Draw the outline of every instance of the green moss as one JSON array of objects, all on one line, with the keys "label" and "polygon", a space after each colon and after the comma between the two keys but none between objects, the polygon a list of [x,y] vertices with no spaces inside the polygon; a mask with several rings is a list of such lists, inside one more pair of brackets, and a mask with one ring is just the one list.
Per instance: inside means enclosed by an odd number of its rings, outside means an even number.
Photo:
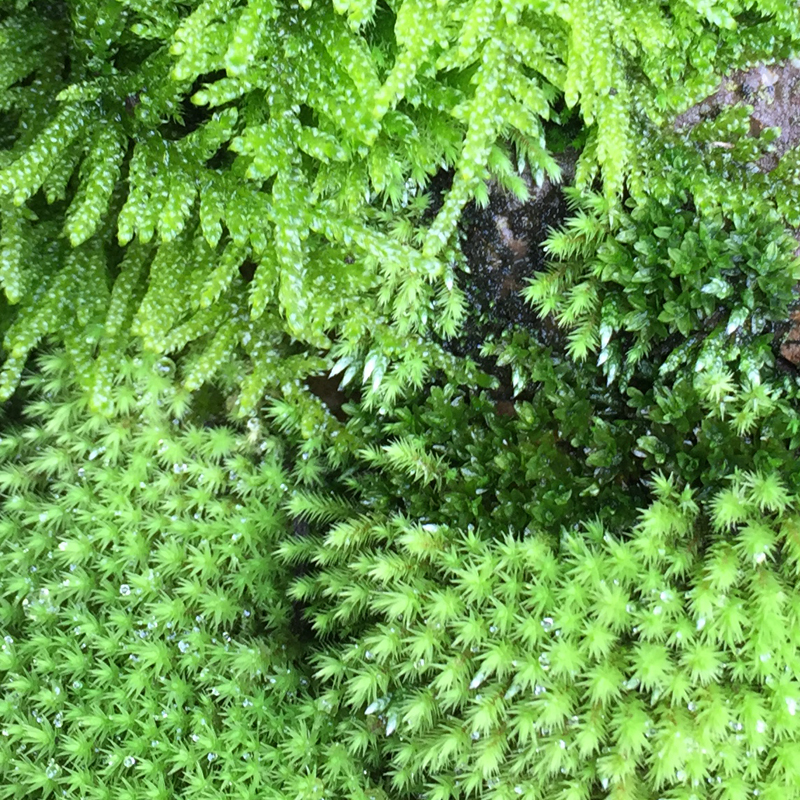
[{"label": "green moss", "polygon": [[[799,376],[776,356],[798,273],[794,150],[768,175],[755,166],[775,141],[775,130],[751,138],[747,107],[732,108],[686,132],[671,128],[675,114],[713,90],[723,70],[792,55],[800,34],[796,6],[788,0],[681,2],[327,2],[109,0],[101,3],[16,1],[0,9],[0,330],[2,342],[0,467],[0,798],[273,798],[277,800],[719,800],[800,798],[800,662]],[[458,227],[467,203],[487,204],[489,181],[521,198],[527,192],[511,155],[537,179],[560,177],[551,148],[580,143],[570,219],[546,241],[551,264],[526,289],[529,323],[486,338],[471,359],[452,345],[469,313],[462,289]],[[426,192],[442,170],[454,177],[438,208]],[[552,347],[534,333],[547,314]]]},{"label": "green moss", "polygon": [[[440,4],[424,0],[385,3],[206,0],[178,5],[160,0],[99,2],[7,2],[0,11],[0,105],[4,112],[0,174],[0,274],[4,360],[0,397],[11,397],[29,354],[49,335],[64,337],[97,410],[107,410],[115,359],[124,349],[128,326],[154,353],[175,354],[192,341],[205,352],[182,378],[191,389],[211,379],[235,351],[252,365],[240,401],[246,415],[277,392],[272,361],[282,358],[285,335],[317,352],[327,370],[344,359],[360,371],[377,355],[386,365],[374,371],[366,391],[376,405],[392,405],[405,390],[419,388],[420,357],[429,368],[432,345],[406,352],[405,339],[456,335],[467,308],[452,269],[457,262],[457,227],[466,203],[485,200],[487,178],[523,192],[500,145],[510,139],[534,176],[558,177],[559,167],[546,146],[560,124],[583,124],[577,184],[586,189],[600,175],[605,199],[617,206],[627,186],[639,196],[656,170],[638,141],[650,130],[714,89],[721,72],[760,59],[788,57],[798,37],[797,11],[789,0],[741,3],[623,2],[516,3],[481,0]],[[420,217],[431,177],[444,168],[453,170],[452,184],[433,220]],[[795,204],[789,190],[780,202],[787,215]]]},{"label": "green moss", "polygon": [[[318,535],[284,543],[279,550],[288,564],[307,558],[310,566],[291,588],[325,646],[315,655],[316,678],[328,701],[345,716],[338,735],[355,742],[365,719],[371,728],[365,749],[383,754],[393,796],[435,798],[597,798],[716,797],[723,786],[775,796],[798,797],[798,643],[800,619],[797,467],[734,470],[730,475],[699,473],[692,483],[640,467],[632,471],[627,454],[603,461],[624,440],[615,426],[586,410],[592,426],[580,448],[580,420],[570,447],[555,416],[545,414],[547,383],[532,402],[517,402],[518,418],[498,417],[485,397],[469,400],[451,386],[389,419],[364,423],[373,443],[345,470],[341,491],[351,511],[337,498],[297,492],[291,509],[312,521]],[[629,422],[633,435],[649,422]]]},{"label": "green moss", "polygon": [[[292,526],[281,506],[288,486],[280,441],[272,436],[253,437],[234,426],[208,426],[153,358],[127,360],[120,366],[126,377],[115,388],[118,412],[109,418],[93,415],[70,373],[70,360],[62,353],[39,358],[39,372],[25,380],[25,422],[4,423],[0,449],[0,564],[4,575],[0,622],[4,638],[0,655],[0,719],[0,796],[7,798],[60,797],[88,798],[209,796],[264,797],[316,797],[307,776],[328,761],[332,724],[318,712],[287,586],[292,575],[270,555]],[[340,757],[340,786],[353,788],[345,796],[366,798],[360,758]]]}]

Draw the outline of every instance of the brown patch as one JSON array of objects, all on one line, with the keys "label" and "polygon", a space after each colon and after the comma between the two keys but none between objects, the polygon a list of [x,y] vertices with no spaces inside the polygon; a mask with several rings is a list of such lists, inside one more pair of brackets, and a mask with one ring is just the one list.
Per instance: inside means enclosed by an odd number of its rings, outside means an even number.
[{"label": "brown patch", "polygon": [[352,399],[339,388],[340,377],[331,377],[327,375],[308,376],[306,382],[309,390],[324,403],[336,419],[342,422],[346,422],[347,416],[343,409],[343,405]]},{"label": "brown patch", "polygon": [[512,418],[517,416],[516,408],[513,402],[508,400],[499,400],[495,402],[495,410],[498,415],[503,416],[512,417]]},{"label": "brown patch", "polygon": [[502,243],[508,249],[515,264],[525,259],[528,253],[529,245],[527,238],[515,236],[509,227],[508,218],[502,215],[495,216],[495,224]]},{"label": "brown patch", "polygon": [[780,136],[774,141],[772,152],[766,154],[756,163],[760,171],[769,172],[776,167],[782,155],[800,143],[800,59],[793,59],[773,65],[758,65],[748,70],[736,70],[726,78],[715,93],[678,116],[675,121],[675,130],[684,130],[716,116],[725,108],[741,103],[753,105],[753,111],[750,118],[750,134],[756,137],[766,128],[778,126],[781,130]]},{"label": "brown patch", "polygon": [[795,309],[790,315],[792,326],[782,342],[780,349],[781,356],[796,366],[800,366],[800,309]]},{"label": "brown patch", "polygon": [[782,343],[780,350],[781,356],[795,366],[800,366],[800,327],[795,327],[788,335],[786,340]]}]

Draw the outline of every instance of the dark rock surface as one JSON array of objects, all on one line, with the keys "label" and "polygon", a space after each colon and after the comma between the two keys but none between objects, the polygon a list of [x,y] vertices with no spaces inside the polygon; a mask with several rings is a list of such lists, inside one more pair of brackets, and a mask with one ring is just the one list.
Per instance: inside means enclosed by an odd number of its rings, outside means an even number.
[{"label": "dark rock surface", "polygon": [[[520,175],[528,188],[528,198],[523,202],[494,181],[488,184],[489,204],[481,209],[473,202],[465,208],[460,225],[461,247],[466,262],[464,271],[459,273],[458,280],[467,300],[468,314],[459,337],[445,342],[445,347],[458,356],[470,356],[487,372],[499,379],[500,387],[492,392],[498,415],[516,416],[510,367],[498,367],[495,360],[481,357],[480,350],[486,340],[514,327],[526,328],[538,341],[557,350],[564,349],[565,338],[551,318],[541,319],[520,295],[527,278],[546,268],[546,258],[542,245],[552,229],[557,229],[568,216],[568,206],[561,187],[573,184],[578,154],[574,149],[554,156],[561,169],[561,182],[555,183],[546,177],[537,184],[527,166]],[[441,189],[446,191],[448,184],[443,177]],[[528,392],[518,396],[524,399]]]},{"label": "dark rock surface", "polygon": [[505,191],[495,182],[488,184],[490,204],[485,208],[479,208],[472,202],[464,211],[461,226],[461,245],[468,270],[460,275],[459,282],[466,296],[470,312],[461,337],[448,345],[454,353],[474,355],[488,336],[518,325],[530,329],[544,344],[557,345],[561,338],[552,322],[542,321],[520,295],[527,278],[544,269],[546,261],[542,246],[551,229],[559,227],[566,217],[568,209],[561,187],[573,183],[578,153],[574,150],[555,156],[562,170],[562,181],[558,185],[545,177],[538,186],[527,167],[521,175],[529,191],[528,200],[522,201]]}]

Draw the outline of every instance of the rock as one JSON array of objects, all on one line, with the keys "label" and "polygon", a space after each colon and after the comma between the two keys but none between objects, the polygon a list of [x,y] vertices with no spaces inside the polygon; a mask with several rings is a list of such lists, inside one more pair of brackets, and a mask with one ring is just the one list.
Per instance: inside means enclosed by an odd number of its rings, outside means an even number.
[{"label": "rock", "polygon": [[555,344],[559,336],[553,323],[542,321],[520,295],[528,277],[545,268],[545,255],[541,246],[551,229],[560,226],[567,214],[567,204],[560,187],[573,182],[578,154],[575,150],[555,157],[562,169],[562,184],[555,184],[546,177],[537,185],[527,166],[521,175],[529,191],[529,198],[523,202],[504,190],[494,181],[488,185],[489,203],[486,208],[479,208],[473,203],[466,208],[461,223],[461,246],[469,271],[460,275],[459,282],[465,293],[470,313],[463,335],[452,347],[454,352],[474,354],[489,334],[498,334],[514,325],[526,327],[546,344]]},{"label": "rock", "polygon": [[552,229],[558,228],[567,217],[568,209],[561,187],[574,181],[578,151],[570,150],[554,156],[562,170],[561,183],[557,184],[544,177],[540,183],[536,182],[527,166],[520,174],[528,189],[529,197],[525,202],[507,192],[494,180],[488,186],[489,204],[480,209],[473,202],[465,209],[460,226],[461,248],[466,260],[467,270],[459,274],[458,281],[467,298],[468,315],[459,338],[444,343],[449,350],[458,355],[469,355],[487,371],[500,379],[500,388],[493,393],[496,411],[499,415],[516,416],[510,369],[480,357],[480,348],[487,339],[515,326],[527,329],[543,344],[560,349],[564,347],[564,336],[552,319],[541,319],[521,295],[527,278],[547,267],[542,245]]},{"label": "rock", "polygon": [[800,366],[800,309],[791,312],[790,319],[792,326],[784,338],[780,346],[780,355],[795,366]]},{"label": "rock", "polygon": [[716,116],[724,109],[740,102],[754,106],[751,116],[751,134],[757,137],[764,128],[777,127],[781,129],[780,136],[775,140],[772,152],[764,155],[756,164],[761,172],[768,172],[775,168],[783,154],[800,144],[800,60],[792,59],[773,65],[758,65],[749,70],[738,70],[731,73],[723,82],[715,93],[678,116],[674,122],[676,130],[684,130]]}]

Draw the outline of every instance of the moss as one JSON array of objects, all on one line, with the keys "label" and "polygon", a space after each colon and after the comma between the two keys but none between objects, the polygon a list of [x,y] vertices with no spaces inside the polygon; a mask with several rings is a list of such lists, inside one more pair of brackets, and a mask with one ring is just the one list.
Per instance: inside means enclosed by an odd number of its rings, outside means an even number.
[{"label": "moss", "polygon": [[756,130],[748,107],[733,106],[684,130],[675,115],[715,90],[721,71],[788,56],[798,43],[798,11],[792,2],[613,2],[522,3],[342,0],[295,4],[259,0],[18,2],[0,10],[0,327],[3,355],[0,455],[0,719],[0,798],[267,797],[276,800],[601,800],[797,798],[800,602],[798,375],[776,356],[799,268],[788,226],[796,223],[796,152],[776,130]]}]

